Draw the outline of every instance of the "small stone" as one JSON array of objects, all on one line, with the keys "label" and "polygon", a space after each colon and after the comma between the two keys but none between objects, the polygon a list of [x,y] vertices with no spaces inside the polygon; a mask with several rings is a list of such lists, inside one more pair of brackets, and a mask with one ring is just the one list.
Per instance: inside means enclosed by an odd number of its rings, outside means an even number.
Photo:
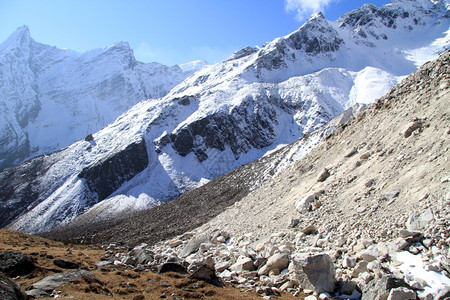
[{"label": "small stone", "polygon": [[220,273],[221,272],[222,272],[230,267],[231,265],[230,261],[223,261],[225,262],[217,263],[215,267],[216,271]]},{"label": "small stone", "polygon": [[290,280],[286,282],[282,285],[281,285],[280,289],[281,291],[285,291],[290,288],[293,288],[295,285],[293,281]]},{"label": "small stone", "polygon": [[322,171],[317,179],[318,182],[324,182],[330,175],[329,170],[326,168],[324,168],[323,171]]},{"label": "small stone", "polygon": [[363,260],[364,261],[361,261],[357,264],[352,273],[352,277],[355,278],[356,278],[362,273],[367,271],[367,268],[368,262]]},{"label": "small stone", "polygon": [[219,243],[225,243],[226,242],[226,238],[224,236],[221,236],[217,237],[216,241]]},{"label": "small stone", "polygon": [[289,228],[294,228],[298,226],[300,222],[301,221],[297,218],[293,218],[290,223]]},{"label": "small stone", "polygon": [[358,277],[362,279],[365,284],[366,284],[371,281],[374,277],[374,276],[366,271],[366,272],[361,273]]},{"label": "small stone", "polygon": [[295,206],[298,212],[304,212],[308,211],[309,206],[315,201],[319,199],[319,197],[320,193],[317,192],[310,194],[296,201]]},{"label": "small stone", "polygon": [[352,156],[357,152],[357,148],[355,147],[353,147],[353,148],[346,152],[347,153],[343,156],[347,158]]},{"label": "small stone", "polygon": [[420,252],[417,247],[416,247],[412,245],[409,247],[409,252],[415,255],[419,253],[420,253]]},{"label": "small stone", "polygon": [[373,179],[368,180],[365,184],[365,187],[369,188],[372,187],[375,182],[375,180]]},{"label": "small stone", "polygon": [[356,213],[362,213],[366,211],[366,207],[357,207],[356,211],[358,212]]},{"label": "small stone", "polygon": [[174,248],[182,244],[183,242],[180,240],[173,240],[169,242],[169,247]]},{"label": "small stone", "polygon": [[289,263],[289,256],[285,253],[276,253],[268,259],[266,263],[262,268],[258,270],[258,274],[259,276],[268,274],[271,270],[278,270],[278,272],[288,267]]},{"label": "small stone", "polygon": [[342,263],[344,268],[353,268],[356,264],[356,258],[354,257],[350,257],[348,256],[343,259],[343,263]]},{"label": "small stone", "polygon": [[315,234],[317,232],[317,228],[313,225],[309,225],[303,229],[302,228],[302,232],[306,234],[306,235]]},{"label": "small stone", "polygon": [[340,289],[340,292],[343,294],[348,295],[352,295],[353,291],[357,288],[357,286],[356,282],[352,281],[348,281],[350,282],[345,282]]},{"label": "small stone", "polygon": [[417,120],[414,121],[410,123],[406,126],[403,134],[405,138],[408,138],[413,132],[421,127],[420,124],[421,123]]},{"label": "small stone", "polygon": [[368,151],[364,153],[360,156],[360,160],[364,160],[369,158],[371,156],[371,152],[369,151]]}]

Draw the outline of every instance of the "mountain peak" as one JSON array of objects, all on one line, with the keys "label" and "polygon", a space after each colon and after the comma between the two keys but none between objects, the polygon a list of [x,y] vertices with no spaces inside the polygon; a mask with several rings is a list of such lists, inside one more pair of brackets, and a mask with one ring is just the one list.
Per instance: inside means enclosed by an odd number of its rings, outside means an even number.
[{"label": "mountain peak", "polygon": [[31,37],[30,36],[30,32],[28,26],[24,25],[20,27],[19,27],[8,37],[6,41],[1,44],[0,45],[0,49],[4,49],[10,47],[24,47],[28,45],[29,45]]},{"label": "mountain peak", "polygon": [[317,13],[313,13],[308,19],[308,21],[318,20],[325,19],[325,18],[322,12],[315,12]]},{"label": "mountain peak", "polygon": [[131,51],[131,49],[129,44],[130,43],[121,41],[119,42],[114,43],[109,46],[105,48],[104,52],[112,51],[116,50],[120,50]]}]

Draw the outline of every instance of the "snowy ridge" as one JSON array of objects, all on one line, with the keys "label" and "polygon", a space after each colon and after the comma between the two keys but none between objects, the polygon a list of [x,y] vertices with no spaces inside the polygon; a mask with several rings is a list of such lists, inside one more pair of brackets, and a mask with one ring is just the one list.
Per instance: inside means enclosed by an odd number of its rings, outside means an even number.
[{"label": "snowy ridge", "polygon": [[[140,102],[110,125],[93,135],[93,141],[80,141],[44,159],[53,163],[45,172],[30,183],[38,194],[28,198],[20,196],[21,191],[11,188],[11,196],[3,200],[2,209],[18,212],[11,219],[10,228],[30,232],[44,231],[69,222],[99,201],[89,213],[95,217],[102,211],[112,218],[124,211],[137,210],[170,200],[188,191],[296,140],[322,127],[349,107],[359,103],[369,103],[385,93],[405,76],[415,70],[419,55],[414,54],[414,49],[428,49],[421,52],[420,59],[434,57],[448,46],[449,13],[443,2],[415,1],[399,1],[379,8],[366,6],[343,16],[337,22],[329,22],[320,14],[313,15],[305,24],[292,34],[274,40],[258,48],[246,48],[237,52],[224,62],[204,67],[178,85],[160,100],[147,100]],[[131,145],[145,142],[145,156],[141,147],[137,147],[135,160],[121,164],[117,158]],[[108,183],[106,191],[86,174],[102,169],[98,177]],[[374,16],[369,23],[364,21],[368,8]],[[287,164],[296,154],[292,153],[281,165]],[[109,175],[109,165],[120,173]],[[23,213],[16,210],[23,204],[27,207]],[[142,165],[145,160],[144,170],[129,166]],[[13,178],[18,170],[11,170]],[[26,202],[18,205],[19,198]],[[98,196],[110,192],[106,197]]]},{"label": "snowy ridge", "polygon": [[178,66],[168,67],[158,63],[141,63],[135,60],[133,52],[127,42],[119,42],[102,49],[93,50],[83,53],[60,49],[35,42],[30,36],[29,28],[25,26],[19,28],[4,42],[0,46],[0,102],[1,109],[0,134],[0,169],[16,164],[27,158],[58,150],[69,145],[75,141],[101,129],[142,99],[162,97],[173,87],[200,67],[199,62],[184,71]]}]

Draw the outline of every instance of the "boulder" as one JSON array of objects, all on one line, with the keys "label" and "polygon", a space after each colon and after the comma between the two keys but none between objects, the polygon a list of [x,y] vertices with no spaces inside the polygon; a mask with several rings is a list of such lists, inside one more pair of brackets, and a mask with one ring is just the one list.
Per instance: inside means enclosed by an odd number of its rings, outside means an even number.
[{"label": "boulder", "polygon": [[158,273],[162,273],[173,272],[181,274],[187,274],[187,268],[177,263],[172,262],[168,262],[163,264],[158,268]]},{"label": "boulder", "polygon": [[404,287],[399,287],[391,290],[390,291],[387,300],[404,300],[415,299],[417,298],[417,294],[414,291]]},{"label": "boulder", "polygon": [[189,274],[188,279],[194,279],[204,281],[219,287],[223,287],[224,285],[220,279],[219,279],[215,273],[214,269],[206,265],[203,265],[196,271],[190,275]]},{"label": "boulder", "polygon": [[152,253],[144,249],[133,249],[130,253],[130,255],[134,256],[135,260],[136,260],[136,264],[146,265],[147,264],[150,262],[152,262],[154,258],[153,259]]},{"label": "boulder", "polygon": [[388,297],[391,290],[396,288],[403,287],[407,289],[412,289],[404,280],[394,277],[390,275],[385,275],[378,279],[370,281],[368,284],[362,287],[362,296],[361,300],[385,299]]},{"label": "boulder", "polygon": [[421,127],[419,120],[415,120],[411,122],[405,127],[404,132],[403,134],[405,138],[408,138],[413,132]]},{"label": "boulder", "polygon": [[180,257],[184,258],[195,252],[197,252],[199,248],[202,243],[208,243],[210,242],[210,238],[207,236],[202,236],[202,237],[191,239],[182,249],[179,255],[180,255]]},{"label": "boulder", "polygon": [[320,193],[316,192],[311,194],[310,194],[296,201],[295,206],[298,212],[306,212],[309,208],[309,206],[317,200],[319,199]]},{"label": "boulder", "polygon": [[247,257],[240,257],[236,262],[236,263],[231,266],[230,269],[232,271],[240,272],[245,270],[250,271],[256,270],[253,262],[251,258]]},{"label": "boulder", "polygon": [[346,295],[352,295],[355,289],[356,291],[357,287],[357,283],[354,281],[351,281],[343,283],[340,289],[340,293]]},{"label": "boulder", "polygon": [[307,235],[313,234],[317,233],[318,230],[317,229],[314,225],[310,224],[312,225],[309,225],[302,229],[302,232]]},{"label": "boulder", "polygon": [[15,251],[6,251],[0,253],[0,271],[8,276],[13,277],[25,275],[29,273],[35,269],[35,265],[32,259],[23,253]]},{"label": "boulder", "polygon": [[96,282],[103,286],[103,283],[98,279],[93,274],[88,271],[84,270],[77,270],[75,271],[71,271],[60,273],[55,274],[48,276],[37,282],[32,285],[30,290],[26,292],[29,297],[49,297],[54,290],[63,284],[83,281],[90,283]]},{"label": "boulder", "polygon": [[27,294],[21,289],[19,285],[12,280],[8,278],[8,277],[1,273],[0,274],[0,299],[5,300],[26,300],[27,298]]},{"label": "boulder", "polygon": [[446,286],[436,295],[435,299],[438,300],[445,300],[450,298],[450,286]]},{"label": "boulder", "polygon": [[419,231],[426,227],[430,222],[434,220],[434,215],[432,210],[428,208],[421,211],[413,214],[409,217],[407,221],[406,226],[408,230],[413,232],[415,231]]},{"label": "boulder", "polygon": [[66,269],[76,269],[80,268],[80,265],[77,263],[73,261],[67,259],[57,258],[59,259],[54,259],[53,262],[56,266]]},{"label": "boulder", "polygon": [[331,257],[326,254],[303,254],[301,255],[294,256],[293,260],[296,278],[301,288],[306,289],[312,289],[319,293],[325,292],[329,293],[333,293],[335,288],[335,269]]},{"label": "boulder", "polygon": [[264,266],[261,267],[258,271],[258,275],[267,275],[270,271],[275,270],[279,272],[283,271],[282,270],[287,268],[289,264],[289,258],[288,254],[284,253],[276,253],[269,258]]},{"label": "boulder", "polygon": [[355,278],[356,278],[362,273],[367,271],[368,262],[364,260],[363,260],[359,262],[358,263],[354,269],[352,273],[352,277]]}]

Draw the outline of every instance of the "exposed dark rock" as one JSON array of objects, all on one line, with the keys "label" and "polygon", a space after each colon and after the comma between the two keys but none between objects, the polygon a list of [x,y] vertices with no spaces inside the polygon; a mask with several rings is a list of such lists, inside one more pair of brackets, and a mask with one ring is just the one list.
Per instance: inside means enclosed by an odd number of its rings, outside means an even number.
[{"label": "exposed dark rock", "polygon": [[235,60],[243,57],[248,56],[258,51],[259,49],[256,47],[252,47],[248,46],[246,47],[233,53],[227,60],[228,61]]},{"label": "exposed dark rock", "polygon": [[99,201],[103,200],[106,198],[124,183],[146,168],[148,164],[148,158],[145,140],[142,138],[140,141],[130,144],[122,151],[115,153],[115,155],[93,165],[85,168],[78,176],[85,179],[90,191],[97,193]]},{"label": "exposed dark rock", "polygon": [[158,273],[162,273],[173,272],[181,274],[187,274],[187,268],[177,263],[169,262],[162,264],[158,269]]},{"label": "exposed dark rock", "polygon": [[[288,37],[287,44],[297,50],[302,50],[310,54],[316,55],[320,53],[333,52],[339,50],[344,41],[340,38],[338,33],[328,24],[322,14],[319,17],[311,21],[309,21],[296,32]],[[334,38],[329,39],[329,35]]]},{"label": "exposed dark rock", "polygon": [[0,299],[5,300],[26,300],[27,298],[27,294],[21,289],[19,285],[4,275],[4,274],[0,273]]},{"label": "exposed dark rock", "polygon": [[181,105],[186,106],[190,105],[191,101],[195,99],[195,97],[191,96],[184,96],[180,98],[174,98],[174,101],[178,101],[176,102]]},{"label": "exposed dark rock", "polygon": [[237,159],[242,154],[247,152],[252,148],[260,149],[269,146],[273,141],[275,134],[272,122],[276,121],[276,114],[274,109],[269,105],[259,107],[256,103],[257,99],[249,99],[247,106],[254,106],[257,111],[255,114],[249,114],[247,107],[243,107],[235,108],[231,114],[219,113],[207,116],[204,118],[191,123],[179,130],[161,138],[157,144],[157,148],[163,148],[169,141],[173,143],[173,147],[179,155],[185,156],[192,152],[194,153],[199,161],[203,161],[208,158],[205,150],[213,148],[221,151],[225,150],[228,145]]},{"label": "exposed dark rock", "polygon": [[202,265],[199,269],[187,277],[191,279],[201,280],[219,287],[223,287],[224,285],[220,279],[219,279],[215,273],[214,269],[213,269],[207,265]]},{"label": "exposed dark rock", "polygon": [[90,141],[94,140],[93,135],[92,134],[88,134],[85,138],[84,140],[86,141]]},{"label": "exposed dark rock", "polygon": [[26,275],[35,269],[35,265],[32,259],[26,255],[20,252],[12,251],[8,251],[0,253],[0,271],[11,277]]},{"label": "exposed dark rock", "polygon": [[36,205],[33,201],[39,197],[39,182],[38,177],[43,174],[51,167],[52,163],[49,159],[45,160],[43,156],[32,159],[26,163],[19,166],[3,170],[0,174],[0,227],[4,227],[13,221],[18,216],[22,214]]},{"label": "exposed dark rock", "polygon": [[80,265],[77,263],[73,261],[67,259],[63,259],[59,258],[60,259],[54,259],[53,262],[56,266],[66,269],[76,269],[80,268]]}]

